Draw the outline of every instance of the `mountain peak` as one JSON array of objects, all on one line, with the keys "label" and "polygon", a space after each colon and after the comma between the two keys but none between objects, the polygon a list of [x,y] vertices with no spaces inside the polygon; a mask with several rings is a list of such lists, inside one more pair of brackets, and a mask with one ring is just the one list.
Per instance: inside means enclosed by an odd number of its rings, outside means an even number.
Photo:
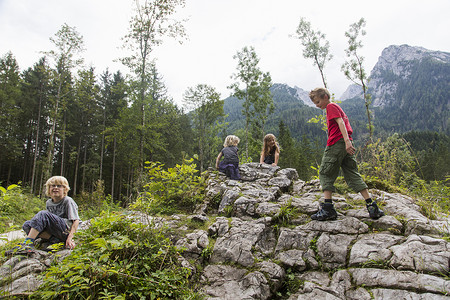
[{"label": "mountain peak", "polygon": [[422,47],[417,47],[406,45],[391,45],[384,49],[377,63],[371,73],[371,78],[377,77],[382,70],[390,70],[396,75],[405,78],[410,77],[410,71],[407,65],[407,62],[415,61],[419,61],[425,58],[431,58],[439,62],[448,63],[450,62],[450,53],[438,51],[429,50]]},{"label": "mountain peak", "polygon": [[[374,107],[381,106],[392,102],[394,93],[396,93],[398,85],[398,80],[392,80],[394,77],[400,80],[407,80],[411,77],[413,67],[416,62],[420,62],[425,59],[431,59],[436,62],[446,64],[450,63],[450,53],[446,52],[430,50],[425,48],[403,44],[404,45],[392,45],[385,48],[371,72],[368,86],[369,92],[372,96],[372,102]],[[353,84],[348,87],[339,100],[345,100],[357,97],[362,97],[362,91],[360,86]]]}]

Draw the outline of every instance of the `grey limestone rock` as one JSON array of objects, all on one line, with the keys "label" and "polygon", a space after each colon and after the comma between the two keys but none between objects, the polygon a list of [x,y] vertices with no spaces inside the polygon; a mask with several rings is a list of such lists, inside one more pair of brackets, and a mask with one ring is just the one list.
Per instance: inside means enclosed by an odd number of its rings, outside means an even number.
[{"label": "grey limestone rock", "polygon": [[268,299],[270,296],[270,290],[268,282],[264,275],[261,272],[257,271],[249,273],[246,269],[239,269],[231,266],[221,265],[209,265],[204,270],[202,274],[202,280],[205,284],[203,288],[204,293],[208,296],[208,299],[225,300],[248,299]]},{"label": "grey limestone rock", "polygon": [[391,234],[386,234],[381,233],[377,234],[369,234],[360,236],[356,242],[351,249],[349,261],[349,266],[355,266],[367,263],[377,264],[383,265],[387,265],[389,261],[392,256],[392,250],[389,248],[404,240],[404,237],[400,236],[396,236]]},{"label": "grey limestone rock", "polygon": [[449,243],[441,239],[438,239],[426,236],[411,235],[405,242],[399,245],[393,246],[389,249],[393,252],[393,256],[390,262],[390,265],[395,268],[401,270],[414,270],[419,272],[448,274],[449,270],[450,254],[450,250]]}]

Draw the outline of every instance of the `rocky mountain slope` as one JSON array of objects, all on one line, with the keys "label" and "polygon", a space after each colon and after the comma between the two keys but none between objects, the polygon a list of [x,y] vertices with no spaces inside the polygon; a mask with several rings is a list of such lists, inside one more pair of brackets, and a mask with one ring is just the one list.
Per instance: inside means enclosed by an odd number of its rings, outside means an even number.
[{"label": "rocky mountain slope", "polygon": [[[415,47],[407,45],[391,45],[383,50],[381,55],[371,72],[368,86],[369,92],[372,96],[372,103],[373,107],[388,105],[396,102],[396,93],[399,85],[398,81],[409,81],[416,74],[413,74],[415,65],[425,60],[429,60],[433,61],[437,64],[442,64],[446,65],[450,64],[450,53],[446,52],[428,50],[422,47]],[[362,97],[361,87],[355,84],[349,86],[340,99],[341,101],[357,97]],[[447,80],[450,79],[450,73],[437,75],[440,77],[445,76]]]},{"label": "rocky mountain slope", "polygon": [[[384,49],[377,63],[371,72],[368,86],[372,101],[371,106],[373,123],[375,127],[375,133],[389,133],[396,132],[401,133],[414,130],[421,131],[434,131],[449,134],[450,130],[448,125],[450,106],[449,96],[450,92],[450,53],[430,50],[424,48],[405,45],[398,46],[393,45]],[[298,87],[292,88],[285,84],[275,83],[271,89],[275,106],[275,110],[266,123],[268,131],[277,132],[279,121],[283,120],[297,140],[303,135],[313,138],[320,134],[313,125],[306,123],[309,119],[321,113],[312,103],[309,99],[308,92]],[[350,85],[341,97],[336,99],[342,101],[341,106],[352,121],[352,126],[357,134],[368,135],[366,113],[360,86]],[[232,97],[225,99],[224,112],[228,114],[229,130],[233,131],[243,127],[242,102]]]},{"label": "rocky mountain slope", "polygon": [[[136,222],[147,222],[152,218],[152,224],[165,224],[175,229],[178,235],[172,239],[176,245],[185,249],[180,259],[200,280],[201,289],[208,299],[224,300],[253,299],[358,299],[450,299],[450,245],[445,237],[449,236],[449,219],[430,220],[421,213],[421,209],[412,197],[375,190],[370,190],[387,214],[378,220],[370,220],[362,199],[358,194],[335,195],[335,204],[339,213],[338,220],[323,222],[310,220],[310,215],[317,210],[319,202],[323,200],[318,181],[305,182],[299,179],[296,170],[249,163],[240,166],[242,181],[229,180],[221,173],[209,171],[204,205],[198,207],[195,213],[188,218],[205,225],[203,229],[189,230],[180,220],[180,215],[164,218],[156,218],[136,213]],[[14,256],[0,268],[2,289],[16,295],[35,289],[41,283],[38,274],[47,268],[51,262],[70,254],[70,250],[65,250],[57,256],[38,251],[29,256]],[[211,255],[205,255],[205,249],[212,249]]]}]

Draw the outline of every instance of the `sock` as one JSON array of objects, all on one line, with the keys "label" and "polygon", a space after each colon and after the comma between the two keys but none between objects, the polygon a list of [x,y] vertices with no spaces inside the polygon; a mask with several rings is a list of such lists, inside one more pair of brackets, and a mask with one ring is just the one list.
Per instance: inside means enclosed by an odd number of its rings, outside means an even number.
[{"label": "sock", "polygon": [[325,199],[325,203],[332,203],[332,199]]},{"label": "sock", "polygon": [[366,204],[371,204],[372,203],[372,199],[370,198],[369,198],[365,200],[366,202]]}]

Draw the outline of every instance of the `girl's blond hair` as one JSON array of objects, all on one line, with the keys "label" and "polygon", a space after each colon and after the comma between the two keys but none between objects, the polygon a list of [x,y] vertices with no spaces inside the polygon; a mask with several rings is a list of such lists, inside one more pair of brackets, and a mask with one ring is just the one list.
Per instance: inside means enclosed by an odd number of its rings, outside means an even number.
[{"label": "girl's blond hair", "polygon": [[240,141],[239,137],[238,137],[234,135],[229,135],[225,138],[223,146],[225,147],[232,146],[236,146],[238,145]]},{"label": "girl's blond hair", "polygon": [[69,184],[66,178],[62,176],[54,176],[50,178],[49,178],[45,184],[46,190],[46,195],[50,197],[51,186],[54,185],[61,185],[63,186],[63,190],[64,196],[67,196],[68,192],[70,189]]}]

